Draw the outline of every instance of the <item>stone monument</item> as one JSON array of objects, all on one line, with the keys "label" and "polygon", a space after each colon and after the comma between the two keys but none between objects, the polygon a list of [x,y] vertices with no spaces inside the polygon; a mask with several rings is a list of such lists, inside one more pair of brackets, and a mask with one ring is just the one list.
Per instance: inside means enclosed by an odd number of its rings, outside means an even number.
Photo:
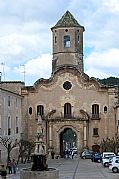
[{"label": "stone monument", "polygon": [[38,121],[37,126],[38,124],[37,131],[35,145],[35,149],[34,154],[32,154],[33,163],[32,168],[31,170],[34,171],[40,171],[45,170],[47,169],[46,158],[46,146],[44,145],[43,138],[44,137],[43,132],[42,123],[42,119],[40,115],[38,115]]},{"label": "stone monument", "polygon": [[43,179],[58,179],[59,177],[59,171],[53,168],[48,168],[47,161],[46,149],[46,145],[44,145],[43,139],[44,135],[43,134],[42,119],[40,115],[38,117],[37,127],[37,131],[35,145],[35,150],[31,157],[32,157],[33,164],[32,165],[31,169],[23,169],[20,173],[20,179],[40,179],[38,178]]}]

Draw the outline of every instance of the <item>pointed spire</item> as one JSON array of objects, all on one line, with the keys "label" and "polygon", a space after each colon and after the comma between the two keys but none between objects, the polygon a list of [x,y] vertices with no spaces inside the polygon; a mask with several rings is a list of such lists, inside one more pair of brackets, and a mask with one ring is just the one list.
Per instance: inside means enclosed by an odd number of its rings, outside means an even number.
[{"label": "pointed spire", "polygon": [[66,11],[66,12],[56,24],[54,27],[84,27],[82,26],[81,26],[69,11]]}]

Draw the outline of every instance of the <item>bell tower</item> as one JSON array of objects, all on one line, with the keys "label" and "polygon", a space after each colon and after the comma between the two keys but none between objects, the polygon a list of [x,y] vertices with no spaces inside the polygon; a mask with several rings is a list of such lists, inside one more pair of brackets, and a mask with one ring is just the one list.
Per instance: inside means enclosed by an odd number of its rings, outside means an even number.
[{"label": "bell tower", "polygon": [[77,21],[68,10],[66,12],[62,17],[56,24],[55,26],[51,28],[52,32],[53,42],[53,50],[52,69],[52,73],[54,73],[58,69],[62,67],[73,67],[77,68],[82,74],[84,72],[83,59],[83,32],[85,31],[84,27],[80,25]]}]

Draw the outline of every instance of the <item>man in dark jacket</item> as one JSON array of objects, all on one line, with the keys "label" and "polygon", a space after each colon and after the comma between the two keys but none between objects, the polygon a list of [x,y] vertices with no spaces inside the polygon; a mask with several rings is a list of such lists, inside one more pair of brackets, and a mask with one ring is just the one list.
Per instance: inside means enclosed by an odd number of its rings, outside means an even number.
[{"label": "man in dark jacket", "polygon": [[2,178],[2,179],[6,179],[7,171],[4,165],[2,165],[0,170],[0,174]]}]

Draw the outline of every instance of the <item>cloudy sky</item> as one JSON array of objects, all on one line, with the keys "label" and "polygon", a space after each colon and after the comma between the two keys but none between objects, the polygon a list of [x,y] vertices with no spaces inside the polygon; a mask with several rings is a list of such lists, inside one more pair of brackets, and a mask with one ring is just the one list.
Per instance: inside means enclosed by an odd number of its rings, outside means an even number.
[{"label": "cloudy sky", "polygon": [[42,0],[0,0],[0,72],[2,72],[2,79],[7,81],[14,80],[25,81],[26,85],[33,85],[36,80],[40,78],[48,78],[51,76],[52,56],[52,39],[51,26],[52,28],[68,9],[73,15],[78,22],[85,27],[84,38],[84,60],[85,72],[91,77],[102,78],[106,78],[112,76],[119,77],[119,0],[75,0],[50,0],[46,1]]}]

